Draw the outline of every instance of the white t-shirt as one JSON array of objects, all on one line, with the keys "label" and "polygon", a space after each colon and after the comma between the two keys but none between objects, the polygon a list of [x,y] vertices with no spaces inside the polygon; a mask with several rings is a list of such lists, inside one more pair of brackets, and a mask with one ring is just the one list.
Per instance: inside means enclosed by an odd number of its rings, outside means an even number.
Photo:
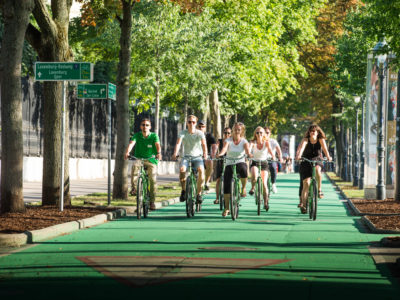
[{"label": "white t-shirt", "polygon": [[249,142],[244,138],[241,138],[239,144],[235,145],[234,141],[233,143],[233,138],[229,138],[225,140],[228,144],[228,148],[226,156],[227,157],[226,164],[227,165],[231,165],[236,164],[241,162],[245,162],[245,158],[243,157],[242,159],[238,160],[229,160],[229,158],[237,158],[241,157],[245,155],[245,152],[244,145]]},{"label": "white t-shirt", "polygon": [[267,159],[269,154],[268,149],[266,146],[266,142],[263,142],[263,146],[261,150],[257,148],[257,142],[253,143],[252,151],[253,157],[256,160],[265,160]]},{"label": "white t-shirt", "polygon": [[205,136],[204,133],[200,130],[196,129],[194,133],[192,135],[188,130],[184,130],[180,132],[179,138],[182,138],[182,141],[184,149],[184,156],[188,155],[189,156],[202,156],[203,154],[203,150],[201,144],[201,140],[205,140]]},{"label": "white t-shirt", "polygon": [[[271,138],[270,137],[269,142],[272,152],[276,158],[276,150],[278,146],[279,148],[279,145],[277,141],[275,139]],[[272,158],[270,154],[268,152],[268,159],[271,159]]]}]

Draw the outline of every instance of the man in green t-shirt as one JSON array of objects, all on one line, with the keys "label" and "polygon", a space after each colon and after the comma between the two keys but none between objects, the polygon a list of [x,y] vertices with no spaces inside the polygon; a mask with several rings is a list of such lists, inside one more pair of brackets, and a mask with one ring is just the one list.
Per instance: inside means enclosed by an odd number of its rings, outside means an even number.
[{"label": "man in green t-shirt", "polygon": [[[143,162],[149,178],[150,198],[150,209],[155,210],[156,179],[156,177],[158,160],[162,160],[160,141],[158,135],[155,133],[150,132],[151,126],[150,119],[145,118],[141,122],[141,132],[136,133],[133,135],[125,153],[125,159],[129,158],[129,153],[136,144],[134,156],[138,158],[147,158],[150,160]],[[141,161],[135,160],[133,163],[131,171],[131,195],[136,196],[136,187]]]}]

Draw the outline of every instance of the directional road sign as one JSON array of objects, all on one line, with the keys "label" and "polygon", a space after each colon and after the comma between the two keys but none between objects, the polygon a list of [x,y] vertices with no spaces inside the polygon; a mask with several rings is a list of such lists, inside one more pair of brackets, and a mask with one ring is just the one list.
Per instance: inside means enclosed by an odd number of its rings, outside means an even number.
[{"label": "directional road sign", "polygon": [[116,100],[116,85],[112,84],[113,83],[108,83],[108,98],[114,100]]},{"label": "directional road sign", "polygon": [[107,99],[107,84],[78,84],[78,99]]},{"label": "directional road sign", "polygon": [[93,64],[86,62],[35,62],[35,80],[42,81],[93,81]]}]

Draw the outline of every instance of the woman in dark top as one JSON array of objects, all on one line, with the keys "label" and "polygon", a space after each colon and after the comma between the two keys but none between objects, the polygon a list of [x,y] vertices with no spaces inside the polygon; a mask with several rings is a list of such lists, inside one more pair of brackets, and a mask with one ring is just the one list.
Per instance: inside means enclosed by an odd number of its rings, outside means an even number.
[{"label": "woman in dark top", "polygon": [[[223,163],[220,159],[217,163],[216,170],[216,199],[214,202],[214,204],[219,204],[219,195],[220,191],[219,190],[220,180],[222,175]],[[222,139],[218,139],[217,145],[218,147],[218,153],[222,151],[223,146],[226,139],[231,137],[232,132],[230,127],[225,127],[223,133],[223,137]]]},{"label": "woman in dark top", "polygon": [[[300,160],[303,156],[304,157],[310,160],[322,159],[322,150],[329,161],[333,160],[332,159],[329,154],[325,141],[326,137],[324,133],[320,127],[316,124],[312,124],[308,129],[304,137],[298,147],[296,154],[296,160]],[[306,213],[306,201],[308,197],[309,186],[312,175],[312,165],[308,162],[303,161],[300,165],[299,174],[300,172],[300,191],[299,189],[300,202],[299,206],[302,213]],[[322,177],[321,170],[323,165],[320,162],[316,167],[316,176],[318,188],[318,197],[323,198],[323,194],[321,188]]]}]

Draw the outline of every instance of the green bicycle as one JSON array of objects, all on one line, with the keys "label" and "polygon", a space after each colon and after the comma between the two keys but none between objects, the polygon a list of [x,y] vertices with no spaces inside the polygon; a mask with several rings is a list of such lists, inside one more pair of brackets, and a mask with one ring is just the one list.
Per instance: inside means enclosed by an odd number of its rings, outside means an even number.
[{"label": "green bicycle", "polygon": [[223,210],[225,207],[223,192],[224,186],[223,180],[225,171],[225,165],[226,161],[225,157],[220,157],[222,158],[210,158],[210,160],[217,161],[222,161],[223,163],[222,167],[222,171],[219,183],[219,193],[218,198],[220,209],[221,210]]},{"label": "green bicycle", "polygon": [[[258,176],[257,176],[254,193],[256,206],[257,206],[257,214],[260,215],[261,213],[261,200],[263,196],[263,190],[264,192],[263,186],[263,182],[261,174],[261,166],[263,161],[267,161],[268,164],[268,160],[261,160],[252,158],[249,160],[251,160],[257,163],[258,172]],[[268,203],[270,192],[270,191],[266,192],[266,200]],[[268,177],[268,181],[270,182],[269,170],[267,167]]]},{"label": "green bicycle", "polygon": [[194,217],[195,211],[200,213],[201,209],[201,203],[200,203],[196,201],[197,189],[197,175],[196,177],[195,172],[192,168],[192,160],[203,156],[188,156],[188,155],[181,158],[188,160],[188,175],[186,179],[186,189],[185,193],[186,213],[188,218]]},{"label": "green bicycle", "polygon": [[306,204],[306,213],[308,210],[309,214],[309,218],[313,220],[316,220],[317,214],[318,194],[316,178],[316,164],[322,161],[326,161],[326,159],[320,160],[310,160],[306,158],[302,157],[300,161],[305,161],[311,164],[312,166],[312,173],[311,182],[309,188],[308,198]]},{"label": "green bicycle", "polygon": [[240,192],[240,181],[237,175],[235,162],[240,160],[244,158],[246,156],[241,156],[243,157],[235,158],[225,158],[228,160],[233,162],[232,169],[233,174],[232,177],[231,181],[230,202],[230,208],[231,216],[232,220],[236,220],[238,217],[239,213],[240,201],[241,197]]},{"label": "green bicycle", "polygon": [[140,170],[139,172],[137,184],[137,210],[136,208],[137,215],[137,219],[141,219],[141,217],[147,218],[149,210],[150,203],[150,199],[149,182],[148,176],[145,170],[144,162],[149,160],[150,159],[138,158],[130,155],[129,159],[132,160],[140,160],[141,162]]}]

